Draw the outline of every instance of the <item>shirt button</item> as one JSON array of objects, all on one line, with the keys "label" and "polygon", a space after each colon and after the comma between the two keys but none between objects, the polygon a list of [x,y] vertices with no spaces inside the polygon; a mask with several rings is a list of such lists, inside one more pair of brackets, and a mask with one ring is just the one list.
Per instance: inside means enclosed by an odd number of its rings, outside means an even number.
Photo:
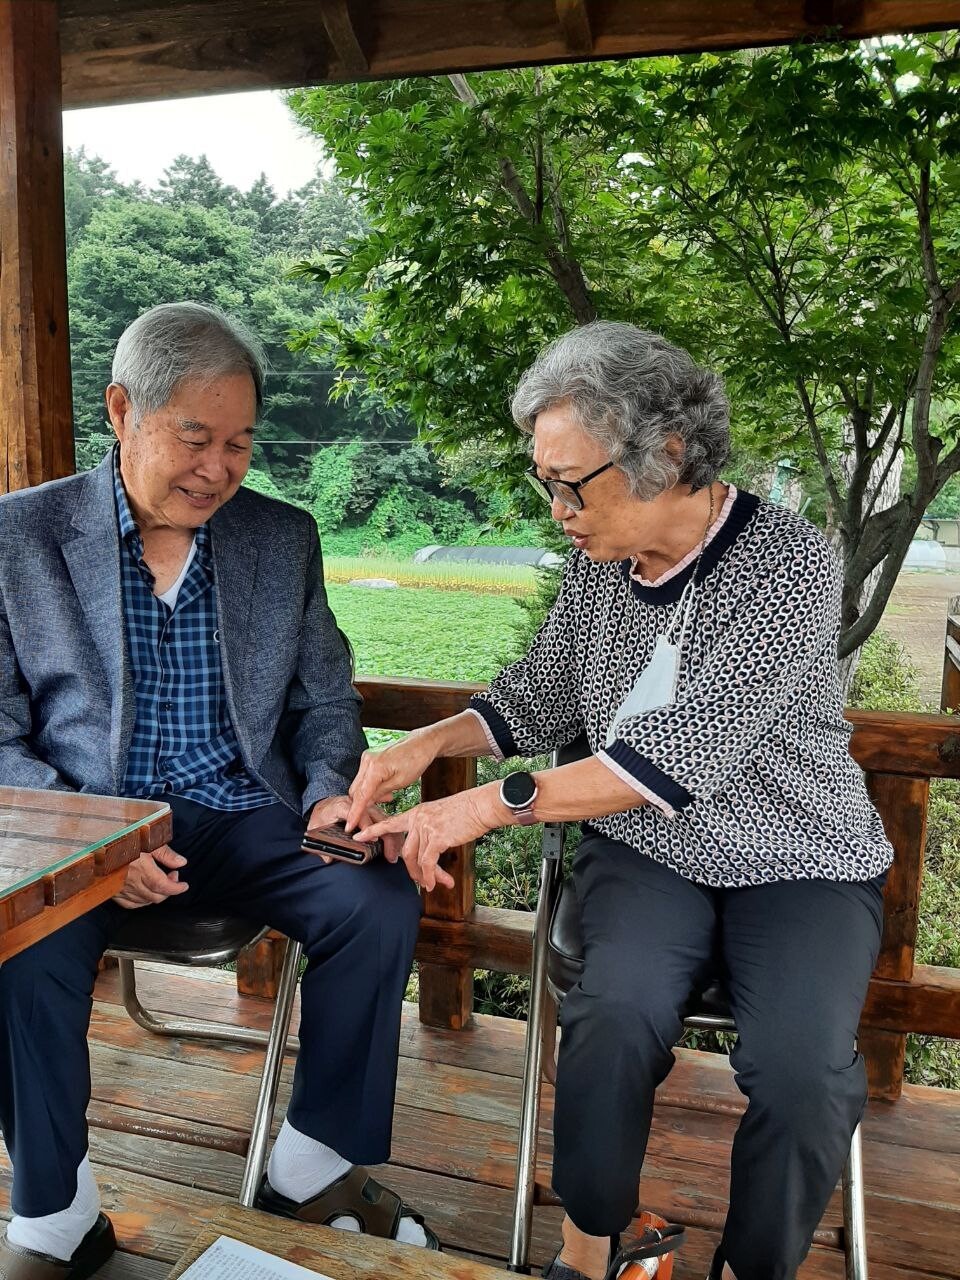
[{"label": "shirt button", "polygon": [[173,710],[173,703],[168,701],[162,704],[162,710],[169,712],[169,711]]}]

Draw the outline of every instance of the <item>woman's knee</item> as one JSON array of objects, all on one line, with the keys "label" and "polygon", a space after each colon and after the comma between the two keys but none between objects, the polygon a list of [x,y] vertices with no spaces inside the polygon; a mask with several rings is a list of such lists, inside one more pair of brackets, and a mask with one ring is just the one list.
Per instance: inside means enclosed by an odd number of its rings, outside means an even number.
[{"label": "woman's knee", "polygon": [[866,1071],[862,1059],[851,1044],[848,1052],[828,1053],[825,1046],[814,1043],[803,1045],[783,1044],[770,1046],[746,1062],[734,1055],[738,1082],[753,1106],[776,1118],[778,1125],[815,1136],[818,1125],[841,1119],[846,1122],[860,1114],[867,1097]]},{"label": "woman's knee", "polygon": [[590,1043],[607,1051],[626,1051],[648,1061],[669,1053],[682,1032],[681,1014],[676,1005],[656,992],[631,989],[615,984],[587,991],[580,984],[568,994],[561,1008],[560,1020],[565,1036]]}]

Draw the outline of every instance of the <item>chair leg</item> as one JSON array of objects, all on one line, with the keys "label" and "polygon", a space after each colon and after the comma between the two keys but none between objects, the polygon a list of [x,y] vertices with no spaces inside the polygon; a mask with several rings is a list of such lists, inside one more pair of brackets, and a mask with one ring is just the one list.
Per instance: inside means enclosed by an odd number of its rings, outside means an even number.
[{"label": "chair leg", "polygon": [[[122,1001],[130,1017],[140,1026],[154,1034],[168,1036],[199,1037],[223,1042],[266,1047],[270,1033],[259,1029],[232,1026],[199,1019],[160,1018],[143,1007],[137,991],[135,963],[131,958],[118,957]],[[296,1052],[299,1047],[298,1039],[292,1036],[287,1043],[287,1051]],[[288,953],[293,944],[289,943]]]},{"label": "chair leg", "polygon": [[531,969],[531,990],[526,1035],[514,1203],[508,1271],[529,1274],[529,1252],[535,1185],[537,1146],[542,1086],[542,1055],[545,1021],[551,1016],[547,1006],[552,1005],[547,987],[546,962],[549,927],[555,889],[559,881],[559,861],[545,858],[542,866]]},{"label": "chair leg", "polygon": [[845,1266],[846,1280],[868,1280],[868,1267],[866,1245],[866,1231],[861,1128],[859,1123],[853,1134],[849,1151],[842,1175],[843,1217]]},{"label": "chair leg", "polygon": [[288,944],[279,983],[272,1024],[269,1035],[239,1198],[241,1206],[249,1208],[253,1206],[265,1165],[267,1144],[269,1140],[296,989],[302,945],[290,939]]},{"label": "chair leg", "polygon": [[542,1023],[541,1048],[541,1069],[544,1077],[552,1086],[556,1087],[557,1067],[557,1039],[559,1008],[555,997],[550,993],[545,1005]]}]

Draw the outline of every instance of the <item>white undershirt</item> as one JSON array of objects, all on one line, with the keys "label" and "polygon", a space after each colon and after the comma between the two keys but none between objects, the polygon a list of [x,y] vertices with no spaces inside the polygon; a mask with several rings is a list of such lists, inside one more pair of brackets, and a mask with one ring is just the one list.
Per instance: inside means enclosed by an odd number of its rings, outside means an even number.
[{"label": "white undershirt", "polygon": [[196,555],[196,537],[194,537],[180,573],[174,583],[163,594],[157,594],[157,598],[167,605],[172,611],[175,607],[179,592]]}]

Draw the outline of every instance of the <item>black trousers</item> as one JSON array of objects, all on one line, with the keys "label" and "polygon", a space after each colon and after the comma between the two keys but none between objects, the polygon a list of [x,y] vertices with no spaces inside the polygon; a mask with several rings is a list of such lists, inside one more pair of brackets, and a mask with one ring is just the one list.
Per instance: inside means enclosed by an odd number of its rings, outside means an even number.
[{"label": "black trousers", "polygon": [[718,968],[726,983],[740,1039],[731,1057],[737,1084],[749,1101],[733,1145],[729,1209],[720,1250],[739,1280],[790,1280],[802,1262],[840,1173],[866,1098],[866,1069],[854,1046],[858,1020],[878,951],[882,926],[882,882],[792,881],[739,889],[716,889],[694,884],[625,845],[587,830],[574,862],[573,877],[582,915],[585,958],[583,978],[562,1003],[555,1119],[554,1186],[575,1226],[592,1235],[612,1235],[627,1228],[636,1205],[638,1183],[650,1128],[655,1090],[671,1070],[684,1007],[696,985]]},{"label": "black trousers", "polygon": [[[299,852],[304,823],[282,804],[228,814],[173,796],[174,834],[172,846],[188,860],[180,875],[190,886],[187,893],[142,911],[175,913],[185,906],[231,911],[276,928],[303,944],[308,962],[301,984],[300,1047],[288,1117],[296,1129],[330,1145],[351,1162],[377,1165],[389,1157],[402,998],[411,965],[421,909],[419,895],[403,865],[377,861],[359,869]],[[14,1171],[12,1211],[38,1217],[66,1208],[76,1195],[76,1171],[87,1149],[86,1111],[91,1087],[86,1039],[99,960],[126,910],[108,902],[0,966],[0,1122]],[[178,1090],[174,1073],[168,1088]]]}]

